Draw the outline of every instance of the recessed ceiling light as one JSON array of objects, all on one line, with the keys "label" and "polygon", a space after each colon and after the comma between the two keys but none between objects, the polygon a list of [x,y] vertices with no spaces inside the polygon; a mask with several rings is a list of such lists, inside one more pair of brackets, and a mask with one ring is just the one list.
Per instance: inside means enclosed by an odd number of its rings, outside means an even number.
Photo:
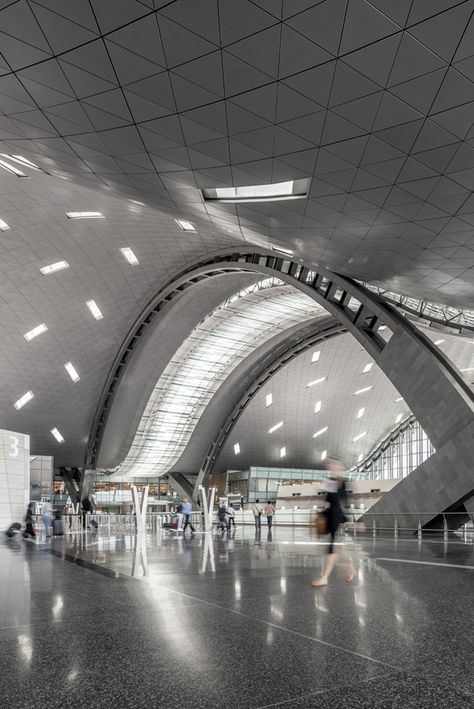
[{"label": "recessed ceiling light", "polygon": [[272,250],[283,254],[287,256],[292,257],[293,256],[293,252],[291,249],[287,249],[283,247],[277,246],[272,246]]},{"label": "recessed ceiling light", "polygon": [[236,455],[240,454],[240,447],[239,443],[235,443],[233,447],[234,449],[234,454]]},{"label": "recessed ceiling light", "polygon": [[30,401],[34,398],[34,394],[31,390],[27,392],[14,403],[14,407],[18,410],[19,410],[23,407]]},{"label": "recessed ceiling light", "polygon": [[50,432],[56,440],[60,444],[64,442],[65,439],[64,438],[56,427],[50,430]]},{"label": "recessed ceiling light", "polygon": [[45,323],[41,323],[41,324],[24,334],[24,339],[28,342],[35,338],[39,335],[47,331],[48,329]]},{"label": "recessed ceiling light", "polygon": [[323,461],[326,459],[327,455],[327,450],[323,450],[325,451],[322,451],[320,460]]},{"label": "recessed ceiling light", "polygon": [[66,216],[70,219],[102,219],[106,217],[100,212],[96,211],[82,211],[80,212],[66,212]]},{"label": "recessed ceiling light", "polygon": [[45,266],[40,268],[41,273],[44,275],[48,275],[57,271],[63,270],[69,268],[68,262],[64,260]]},{"label": "recessed ceiling light", "polygon": [[86,304],[92,314],[96,320],[98,320],[103,318],[103,314],[102,313],[97,305],[94,300],[88,300]]},{"label": "recessed ceiling light", "polygon": [[367,435],[367,431],[365,431],[355,436],[352,440],[352,442],[355,442],[361,439],[362,438],[366,435]]},{"label": "recessed ceiling light", "polygon": [[27,177],[27,175],[14,166],[9,163],[5,161],[0,159],[0,167],[17,176],[18,177]]},{"label": "recessed ceiling light", "polygon": [[266,393],[266,400],[265,398],[266,403],[266,407],[268,407],[272,405],[272,393],[268,393],[267,395]]},{"label": "recessed ceiling light", "polygon": [[306,178],[278,183],[245,186],[216,188],[212,189],[202,189],[203,198],[207,201],[216,201],[230,203],[262,202],[301,199],[307,197],[310,179]]},{"label": "recessed ceiling light", "polygon": [[359,419],[364,416],[365,411],[365,407],[363,407],[359,409],[356,416],[356,419]]},{"label": "recessed ceiling light", "polygon": [[474,367],[469,367],[467,368],[463,368],[459,371],[464,372],[474,371]]},{"label": "recessed ceiling light", "polygon": [[175,222],[180,226],[183,231],[190,231],[195,232],[196,230],[194,226],[191,222],[184,220],[179,219],[175,219]]},{"label": "recessed ceiling light", "polygon": [[436,345],[436,346],[441,344],[445,342],[445,339],[436,339],[438,340],[434,341],[434,345]]},{"label": "recessed ceiling light", "polygon": [[403,397],[399,397],[394,401],[397,403],[403,401]]},{"label": "recessed ceiling light", "polygon": [[362,373],[368,373],[371,369],[373,366],[373,362],[366,364],[364,368]]},{"label": "recessed ceiling light", "polygon": [[320,401],[315,402],[314,413],[316,413],[320,412],[322,403],[321,399]]},{"label": "recessed ceiling light", "polygon": [[365,387],[354,392],[353,395],[355,396],[366,392],[374,388],[372,384],[371,386]]},{"label": "recessed ceiling light", "polygon": [[325,381],[327,378],[328,377],[324,376],[310,382],[306,385],[308,389],[308,387],[310,387],[314,386]]},{"label": "recessed ceiling light", "polygon": [[328,430],[328,426],[326,426],[322,428],[315,433],[313,434],[313,438],[317,438]]},{"label": "recessed ceiling light", "polygon": [[280,458],[282,458],[286,456],[286,447],[284,446],[280,448]]},{"label": "recessed ceiling light", "polygon": [[9,229],[10,228],[9,226],[4,220],[0,219],[0,231],[5,231]]},{"label": "recessed ceiling light", "polygon": [[358,461],[359,463],[363,460],[364,454],[362,453],[360,453],[357,459],[357,463]]},{"label": "recessed ceiling light", "polygon": [[314,363],[320,360],[321,351],[314,351],[312,355],[311,363]]},{"label": "recessed ceiling light", "polygon": [[73,381],[74,382],[80,381],[80,377],[77,371],[71,362],[67,362],[64,366],[67,372]]},{"label": "recessed ceiling light", "polygon": [[378,330],[379,332],[383,331],[387,329],[387,326],[386,325],[383,325],[379,326]]},{"label": "recessed ceiling light", "polygon": [[400,412],[396,417],[395,422],[396,424],[400,422],[402,420],[403,416],[402,412],[401,414]]},{"label": "recessed ceiling light", "polygon": [[135,254],[131,248],[127,247],[122,247],[124,248],[120,248],[120,250],[122,254],[129,264],[134,265],[140,264]]},{"label": "recessed ceiling light", "polygon": [[39,170],[39,167],[29,160],[19,155],[12,155],[2,154],[2,157],[4,157],[17,163],[21,165],[29,167],[36,170]]},{"label": "recessed ceiling light", "polygon": [[284,421],[280,421],[269,429],[268,432],[270,434],[282,427],[284,425]]}]

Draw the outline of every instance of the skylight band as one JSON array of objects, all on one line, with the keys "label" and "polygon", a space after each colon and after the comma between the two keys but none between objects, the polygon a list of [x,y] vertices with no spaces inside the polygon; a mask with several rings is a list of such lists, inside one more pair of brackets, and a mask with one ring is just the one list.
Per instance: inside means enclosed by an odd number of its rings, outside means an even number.
[{"label": "skylight band", "polygon": [[216,201],[224,203],[238,203],[280,201],[306,198],[308,194],[309,184],[310,180],[306,178],[278,183],[231,187],[219,187],[211,189],[202,189],[204,200],[209,201]]}]

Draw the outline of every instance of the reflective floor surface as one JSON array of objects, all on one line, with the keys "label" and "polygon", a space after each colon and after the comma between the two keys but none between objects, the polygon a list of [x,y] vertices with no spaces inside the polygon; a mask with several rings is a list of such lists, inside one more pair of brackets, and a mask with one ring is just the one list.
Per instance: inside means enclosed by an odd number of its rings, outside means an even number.
[{"label": "reflective floor surface", "polygon": [[340,562],[349,553],[358,573],[352,585],[344,582],[344,569],[337,566],[327,588],[314,590],[309,583],[320,574],[326,548],[303,529],[276,529],[269,538],[265,529],[257,539],[250,527],[237,529],[234,535],[199,534],[185,539],[164,535],[137,541],[128,534],[105,536],[95,533],[33,544],[18,537],[0,542],[0,705],[6,708],[162,708],[324,708],[474,708],[474,545],[457,540],[415,540],[349,539],[337,547]]}]

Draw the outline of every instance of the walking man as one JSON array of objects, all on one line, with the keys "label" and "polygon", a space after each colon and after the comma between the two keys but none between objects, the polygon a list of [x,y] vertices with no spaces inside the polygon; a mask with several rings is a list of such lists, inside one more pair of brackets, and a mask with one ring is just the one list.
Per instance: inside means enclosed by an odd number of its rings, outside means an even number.
[{"label": "walking man", "polygon": [[269,501],[268,501],[265,507],[264,514],[266,515],[267,519],[268,529],[271,530],[272,526],[273,518],[275,511],[273,504]]},{"label": "walking man", "polygon": [[255,528],[257,532],[261,531],[261,521],[262,509],[259,503],[259,502],[258,498],[256,500],[252,507],[253,513],[254,514]]},{"label": "walking man", "polygon": [[189,524],[192,533],[194,533],[195,529],[192,524],[190,517],[192,512],[192,505],[190,501],[186,498],[183,502],[182,507],[182,512],[184,516],[184,523],[183,534],[185,534],[188,524]]}]

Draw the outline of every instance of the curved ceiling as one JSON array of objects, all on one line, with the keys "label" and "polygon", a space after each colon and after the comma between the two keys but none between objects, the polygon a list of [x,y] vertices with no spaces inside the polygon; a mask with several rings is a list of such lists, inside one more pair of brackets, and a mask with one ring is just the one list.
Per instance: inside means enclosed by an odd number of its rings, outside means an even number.
[{"label": "curved ceiling", "polygon": [[[230,233],[260,243],[281,243],[303,258],[400,291],[460,305],[469,301],[474,277],[472,174],[474,166],[473,0],[407,1],[389,3],[384,0],[282,0],[206,0],[205,4],[189,0],[92,0],[86,4],[55,0],[16,0],[0,10],[0,97],[2,108],[0,135],[6,154],[25,154],[49,172],[156,204],[161,210],[195,220],[201,229],[213,223],[222,235]],[[199,189],[285,181],[311,177],[309,199],[269,204],[223,205],[204,202]]]},{"label": "curved ceiling", "polygon": [[[213,471],[243,469],[255,466],[317,468],[323,453],[344,457],[347,467],[356,465],[360,455],[364,459],[374,447],[400,423],[410,415],[410,410],[388,378],[375,363],[367,373],[363,371],[372,359],[349,332],[326,341],[316,348],[320,353],[316,362],[312,362],[313,352],[304,353],[279,370],[255,396],[238,420],[216,460]],[[421,327],[424,332],[462,372],[466,381],[472,385],[474,381],[474,345],[472,340],[448,333],[442,333],[431,328]],[[326,380],[308,388],[308,383],[326,376]],[[283,420],[283,425],[272,433],[268,433],[272,426]],[[272,406],[266,407],[266,397],[271,392]],[[236,456],[233,446],[239,442],[240,452]],[[320,435],[313,437],[320,430]],[[282,447],[285,455],[281,456]]]},{"label": "curved ceiling", "polygon": [[[12,0],[0,8],[0,153],[26,156],[42,169],[38,170],[8,160],[27,175],[20,178],[0,167],[0,217],[10,228],[0,231],[2,249],[0,295],[0,426],[30,433],[33,453],[54,454],[59,465],[82,459],[99,393],[118,349],[144,305],[179,268],[211,251],[247,242],[291,248],[299,258],[402,293],[460,306],[471,304],[474,278],[473,197],[474,1],[374,0],[204,0],[89,0]],[[311,178],[309,198],[287,202],[233,205],[204,202],[201,188],[261,184],[301,178]],[[65,218],[68,211],[101,211],[106,219],[73,221]],[[44,277],[38,269],[64,258],[71,268]],[[31,389],[35,398],[18,412],[12,404]],[[104,317],[94,321],[85,304],[95,299]],[[49,329],[29,342],[23,335],[44,322]],[[140,263],[130,266],[119,250],[131,247]],[[81,379],[74,384],[63,366],[71,361]],[[197,231],[183,231],[174,219],[190,219]],[[66,441],[59,446],[49,432],[57,426]]]},{"label": "curved ceiling", "polygon": [[296,324],[327,315],[326,311],[304,294],[274,278],[269,278],[259,281],[236,293],[216,307],[192,332],[172,357],[156,383],[145,409],[129,452],[116,472],[121,476],[151,476],[165,474],[180,460],[199,421],[217,390],[243,360],[271,338]]}]

